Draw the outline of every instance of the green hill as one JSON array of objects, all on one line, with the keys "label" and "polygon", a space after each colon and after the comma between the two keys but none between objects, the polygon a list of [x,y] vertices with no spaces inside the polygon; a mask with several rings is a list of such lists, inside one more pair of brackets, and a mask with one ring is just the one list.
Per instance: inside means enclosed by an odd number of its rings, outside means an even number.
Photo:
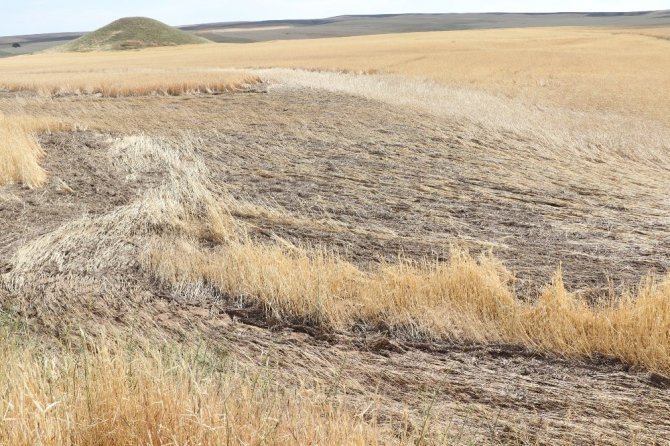
[{"label": "green hill", "polygon": [[140,17],[130,17],[117,20],[93,32],[87,34],[62,46],[58,50],[75,52],[96,51],[103,51],[137,49],[151,47],[169,46],[206,43],[211,41],[204,38],[193,35],[153,19]]}]

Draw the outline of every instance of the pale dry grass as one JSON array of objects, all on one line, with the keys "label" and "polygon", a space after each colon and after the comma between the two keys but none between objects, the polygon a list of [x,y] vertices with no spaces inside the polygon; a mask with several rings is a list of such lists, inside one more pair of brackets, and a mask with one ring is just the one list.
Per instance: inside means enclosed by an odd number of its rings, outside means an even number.
[{"label": "pale dry grass", "polygon": [[[609,299],[594,305],[565,290],[560,273],[535,300],[521,299],[513,292],[513,276],[490,254],[475,258],[456,248],[447,262],[399,260],[364,269],[329,249],[297,246],[277,236],[260,242],[237,217],[258,217],[297,227],[351,229],[339,222],[323,221],[233,199],[211,185],[211,174],[194,149],[145,138],[125,138],[111,145],[111,163],[139,185],[143,176],[162,174],[159,186],[139,191],[136,200],[104,213],[81,216],[23,244],[8,261],[12,269],[2,275],[2,292],[21,293],[34,289],[46,305],[68,308],[66,289],[87,290],[103,277],[105,293],[114,281],[150,272],[186,298],[226,298],[230,303],[259,307],[268,318],[333,331],[372,330],[412,339],[515,344],[546,353],[579,358],[607,355],[646,369],[670,373],[670,279],[646,279],[635,292],[611,293]],[[598,31],[565,29],[438,33],[235,46],[217,45],[94,55],[48,54],[0,61],[0,81],[9,89],[25,89],[49,96],[80,94],[123,95],[216,92],[215,83],[230,76],[264,77],[287,87],[330,89],[454,119],[461,127],[457,136],[479,141],[483,130],[493,135],[479,155],[498,185],[561,190],[576,184],[593,191],[617,190],[630,208],[606,210],[605,218],[634,214],[640,208],[664,209],[668,170],[667,128],[658,123],[625,119],[615,114],[573,112],[563,107],[596,108],[662,119],[667,116],[665,54],[660,49],[663,40]],[[0,408],[0,442],[21,444],[160,443],[183,443],[194,438],[202,444],[217,444],[224,432],[239,443],[375,443],[376,430],[309,390],[288,397],[278,387],[266,386],[260,394],[244,373],[207,377],[181,354],[181,359],[147,356],[117,356],[101,347],[96,355],[45,357],[34,349],[14,350],[0,350],[0,388],[9,403]],[[11,107],[46,110],[82,125],[111,130],[166,124],[178,111],[171,105],[139,113],[131,102],[98,105],[61,99],[12,97]],[[405,80],[391,76],[366,76],[274,70],[251,74],[227,68],[278,66],[408,74],[430,80]],[[12,123],[32,151],[15,153],[40,155],[28,136],[45,127]],[[10,181],[38,186],[45,177],[13,174]],[[277,148],[283,148],[281,125],[297,124],[289,119],[266,129],[277,136]],[[524,100],[556,102],[562,107],[531,107]],[[195,126],[213,126],[185,108]],[[38,163],[26,161],[24,171],[40,172]],[[198,87],[185,87],[185,79],[205,79]],[[443,86],[439,82],[484,89],[489,92]],[[524,101],[499,97],[500,93],[519,95]],[[291,164],[291,152],[278,154]],[[511,139],[515,145],[495,144]],[[256,421],[264,416],[273,424]],[[47,277],[50,287],[40,288]]]},{"label": "pale dry grass", "polygon": [[[477,90],[444,86],[434,82],[384,75],[363,75],[313,72],[302,70],[269,69],[265,70],[249,70],[248,75],[273,82],[270,89],[312,89],[354,95],[407,110],[424,112],[459,124],[459,137],[482,141],[483,135],[489,140],[498,140],[499,144],[485,147],[497,159],[482,169],[481,176],[509,182],[511,187],[525,186],[546,188],[548,176],[560,176],[562,181],[572,181],[594,189],[618,189],[625,180],[627,191],[642,184],[648,190],[665,190],[670,164],[670,129],[662,123],[609,112],[582,112],[554,106],[538,107],[513,98],[504,98]],[[0,110],[20,109],[26,115],[44,110],[63,117],[81,127],[106,131],[149,132],[156,134],[170,134],[177,130],[219,133],[242,128],[253,118],[259,126],[269,121],[291,126],[291,120],[278,115],[268,118],[260,114],[237,118],[219,110],[181,103],[144,102],[146,98],[115,102],[83,98],[68,98],[57,101],[46,98],[21,98],[21,102],[0,101]],[[314,132],[299,127],[302,136],[311,137]],[[242,72],[222,70],[223,76]],[[169,129],[163,124],[169,120],[174,123]],[[504,146],[515,145],[514,150],[498,148]],[[272,131],[282,131],[274,125]]]},{"label": "pale dry grass", "polygon": [[40,167],[39,162],[44,153],[34,135],[39,132],[64,130],[72,128],[52,118],[43,117],[7,115],[0,113],[0,186],[12,183],[18,183],[31,188],[43,185],[47,177],[46,172]]},{"label": "pale dry grass", "polygon": [[[145,237],[158,233],[182,233],[195,236],[203,236],[208,233],[223,234],[235,231],[235,223],[228,218],[222,218],[213,195],[203,182],[206,168],[186,145],[179,152],[166,143],[156,142],[144,137],[127,137],[110,148],[110,158],[125,169],[130,177],[160,170],[167,176],[159,187],[145,191],[138,200],[104,214],[95,216],[82,216],[20,247],[14,254],[14,270],[6,279],[8,288],[20,290],[30,281],[23,273],[38,271],[43,268],[54,268],[58,272],[75,271],[82,273],[91,273],[103,271],[112,265],[117,268],[134,265],[137,248]],[[90,249],[95,255],[78,255]]]},{"label": "pale dry grass", "polygon": [[[667,282],[647,283],[636,296],[610,296],[613,300],[594,308],[564,290],[558,278],[537,301],[521,301],[510,289],[512,277],[491,255],[475,259],[457,250],[448,262],[413,262],[402,259],[370,268],[354,266],[347,258],[323,249],[296,246],[282,239],[253,239],[248,232],[250,228],[233,215],[258,212],[214,187],[209,166],[200,157],[194,141],[163,141],[146,137],[126,137],[113,140],[105,151],[123,183],[123,175],[138,190],[135,200],[104,212],[80,216],[21,245],[9,261],[11,269],[1,276],[0,292],[40,297],[32,303],[45,318],[63,318],[85,327],[116,326],[113,318],[130,310],[116,308],[126,299],[117,283],[155,276],[168,286],[157,288],[175,299],[202,308],[211,304],[243,313],[259,315],[258,308],[273,326],[311,327],[317,333],[358,340],[384,333],[399,337],[400,345],[432,341],[512,343],[554,355],[581,358],[607,354],[643,368],[668,372]],[[123,414],[131,422],[146,415],[145,407],[135,402],[132,391],[122,390],[121,397],[109,397],[104,408],[93,405],[93,426],[84,418],[77,426],[88,427],[102,437],[110,428],[142,440],[132,429],[151,430],[155,419],[178,440],[189,434],[207,444],[209,437],[176,416],[149,411],[150,421],[117,427],[109,414]],[[303,341],[281,345],[277,356],[297,380],[316,364],[340,370],[344,382],[352,371],[347,364],[336,364],[332,355],[341,348],[309,344],[310,351],[319,350],[322,360],[303,352]],[[404,364],[406,374],[400,379],[392,365],[379,373],[395,391],[414,395],[419,385],[411,377],[424,363]],[[292,330],[267,331],[259,329],[246,340],[262,351],[274,349],[275,337]],[[113,389],[130,389],[149,402],[155,394],[136,389],[127,374],[118,378],[95,371]],[[237,347],[241,323],[233,322],[225,327],[226,339]],[[359,399],[354,413],[361,414],[374,398],[374,388]],[[213,390],[193,382],[191,389],[207,389],[199,407],[206,412]],[[284,411],[289,427],[310,413]],[[100,306],[77,300],[80,290],[102,301]],[[432,385],[444,378],[449,385],[443,362],[438,366]],[[307,424],[309,439],[325,430],[321,425]],[[442,412],[435,424],[448,431],[449,415]],[[372,367],[381,367],[387,359],[367,352],[373,358]],[[158,382],[175,369],[165,365],[166,370],[154,372]],[[108,403],[120,399],[128,406],[129,414]],[[24,409],[25,422],[35,427],[35,417]],[[158,398],[155,406],[182,409]],[[221,418],[196,418],[211,422],[208,426],[220,426]],[[155,176],[151,187],[143,190],[141,186],[148,176]],[[473,387],[487,387],[477,378],[467,378]],[[70,426],[63,415],[57,428],[66,431]],[[515,375],[514,365],[493,358],[502,371],[507,363]],[[439,396],[459,404],[458,393]],[[57,399],[36,399],[43,408]],[[522,378],[539,387],[542,378]],[[281,356],[288,350],[298,352],[297,358]],[[179,401],[192,401],[189,394],[179,393]],[[193,331],[190,320],[183,320],[186,330]],[[267,426],[249,423],[250,429],[261,429]],[[262,332],[269,344],[254,337]],[[359,370],[366,383],[372,376]],[[143,325],[153,326],[153,319],[143,320]],[[74,381],[81,390],[86,382]],[[91,383],[91,390],[105,392]],[[74,394],[74,386],[62,395]],[[499,419],[494,410],[489,420]],[[475,377],[482,373],[473,365]],[[279,388],[269,388],[270,396]]]},{"label": "pale dry grass", "polygon": [[107,68],[99,70],[82,66],[80,70],[74,69],[62,72],[46,70],[38,73],[5,73],[0,79],[0,88],[13,92],[34,92],[42,96],[87,95],[100,95],[104,97],[119,97],[157,95],[176,95],[203,93],[222,93],[242,90],[261,81],[258,77],[240,72],[229,72],[225,73],[200,70],[189,70],[133,69],[121,69]]},{"label": "pale dry grass", "polygon": [[228,44],[211,44],[96,55],[88,54],[44,54],[0,60],[0,84],[19,81],[22,75],[42,77],[52,83],[67,83],[67,72],[130,69],[160,69],[175,71],[184,67],[213,68],[253,68],[278,67],[361,72],[376,72],[407,75],[462,87],[485,90],[495,94],[517,97],[533,103],[551,103],[581,109],[608,111],[644,116],[666,121],[670,116],[670,94],[667,88],[670,59],[667,40],[636,34],[614,28],[600,29],[578,28],[527,28],[419,33],[256,43],[244,45]]},{"label": "pale dry grass", "polygon": [[513,275],[489,254],[476,259],[455,248],[448,262],[422,262],[402,260],[363,270],[334,252],[323,249],[296,246],[280,238],[262,243],[249,236],[249,227],[232,215],[248,211],[249,206],[228,196],[213,194],[208,169],[187,141],[178,149],[171,144],[144,137],[130,137],[115,141],[109,155],[131,177],[141,177],[149,172],[164,171],[167,177],[158,188],[147,190],[139,200],[97,217],[83,217],[18,248],[12,261],[13,269],[4,279],[7,289],[19,291],[31,281],[32,274],[51,271],[99,274],[113,266],[133,269],[138,261],[165,283],[195,297],[209,286],[233,301],[262,308],[267,317],[313,325],[326,330],[351,330],[358,326],[391,331],[397,335],[411,338],[523,345],[534,350],[572,357],[610,356],[647,369],[670,372],[670,278],[644,281],[635,293],[613,294],[599,304],[589,304],[565,290],[560,272],[535,301],[520,300],[513,292]]},{"label": "pale dry grass", "polygon": [[208,252],[185,240],[160,240],[153,244],[145,258],[145,264],[166,282],[178,287],[201,282],[213,286],[226,297],[263,308],[269,317],[312,324],[330,330],[350,330],[359,325],[390,330],[402,337],[488,343],[509,343],[569,357],[610,356],[651,370],[670,371],[670,277],[657,281],[648,278],[635,295],[611,296],[612,300],[593,306],[565,290],[560,272],[535,302],[517,299],[510,285],[512,277],[496,259],[486,255],[476,259],[456,249],[447,263],[399,261],[395,264],[384,264],[370,271],[362,270],[335,254],[320,250],[302,249],[283,242],[260,244],[247,239],[231,241],[213,252]]},{"label": "pale dry grass", "polygon": [[[416,110],[458,122],[464,122],[474,126],[467,132],[473,134],[484,127],[490,135],[500,135],[501,139],[527,139],[533,141],[535,154],[556,163],[576,163],[570,168],[575,170],[591,163],[609,165],[634,162],[668,170],[670,166],[670,131],[665,124],[643,119],[635,119],[621,114],[604,111],[583,112],[555,106],[537,107],[516,98],[505,98],[482,91],[466,88],[447,87],[432,81],[421,81],[399,76],[357,74],[298,70],[267,69],[255,71],[260,77],[275,81],[278,88],[308,88],[348,94],[386,103],[400,108]],[[530,160],[530,154],[515,154]]]},{"label": "pale dry grass", "polygon": [[670,29],[666,28],[649,28],[645,27],[643,28],[618,29],[614,32],[618,33],[645,36],[652,38],[666,40],[670,40]]},{"label": "pale dry grass", "polygon": [[276,380],[271,368],[245,368],[215,349],[149,344],[139,347],[107,340],[88,345],[88,351],[46,351],[33,343],[17,342],[15,338],[4,336],[0,345],[0,444],[57,446],[76,445],[132,445],[311,444],[340,444],[363,445],[393,443],[381,436],[374,419],[365,421],[354,413],[343,398],[328,398],[320,387],[286,387]]},{"label": "pale dry grass", "polygon": [[[561,260],[564,264],[569,290],[586,292],[607,287],[606,272],[618,286],[636,284],[649,269],[665,273],[667,252],[662,235],[667,225],[667,185],[670,180],[670,131],[658,123],[627,118],[611,113],[577,112],[558,107],[530,107],[522,102],[485,93],[397,77],[266,69],[259,75],[274,81],[267,94],[185,97],[145,97],[110,101],[92,97],[23,99],[23,113],[52,113],[91,129],[131,134],[143,131],[163,138],[187,132],[203,140],[197,147],[220,182],[249,202],[235,210],[234,216],[258,222],[266,232],[279,231],[283,236],[353,248],[356,259],[390,258],[400,250],[413,257],[447,254],[449,242],[467,242],[472,251],[490,245],[523,282],[531,277],[534,296],[540,284],[548,281]],[[528,223],[541,226],[543,235],[521,236]],[[392,217],[378,218],[382,211],[400,208]],[[8,100],[0,100],[0,108],[10,109]],[[507,227],[497,223],[507,219],[516,222]],[[455,215],[465,206],[469,211]]]}]

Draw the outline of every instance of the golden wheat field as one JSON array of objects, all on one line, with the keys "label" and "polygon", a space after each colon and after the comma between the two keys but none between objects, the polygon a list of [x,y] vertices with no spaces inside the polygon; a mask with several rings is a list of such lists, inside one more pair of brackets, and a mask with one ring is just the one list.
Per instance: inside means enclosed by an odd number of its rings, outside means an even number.
[{"label": "golden wheat field", "polygon": [[[53,91],[66,86],[76,89],[84,89],[98,83],[105,83],[104,72],[117,73],[116,82],[132,82],[134,76],[152,84],[148,77],[155,69],[165,82],[185,82],[188,77],[208,77],[199,70],[217,68],[261,68],[276,67],[401,74],[528,100],[534,103],[551,103],[580,109],[613,111],[665,120],[669,118],[666,82],[670,57],[667,52],[667,30],[650,28],[635,29],[597,28],[530,28],[517,29],[436,32],[257,43],[246,45],[226,44],[185,46],[177,48],[158,48],[140,52],[95,55],[55,53],[42,55],[37,58],[19,57],[2,61],[3,75],[2,88],[19,89],[32,84],[38,89]],[[214,84],[241,81],[223,78]]]},{"label": "golden wheat field", "polygon": [[129,444],[163,445],[210,444],[663,444],[670,440],[667,410],[670,406],[670,189],[670,55],[666,30],[574,27],[435,32],[243,44],[209,44],[119,52],[49,53],[0,59],[0,321],[4,330],[0,351],[0,443],[58,445]]}]

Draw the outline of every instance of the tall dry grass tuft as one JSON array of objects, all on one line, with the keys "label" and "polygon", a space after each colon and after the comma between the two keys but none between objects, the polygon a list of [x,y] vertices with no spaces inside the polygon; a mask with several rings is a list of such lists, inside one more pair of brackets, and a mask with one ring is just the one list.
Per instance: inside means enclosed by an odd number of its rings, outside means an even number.
[{"label": "tall dry grass tuft", "polygon": [[65,76],[61,73],[52,73],[48,71],[41,73],[25,73],[15,76],[8,72],[0,78],[0,89],[16,92],[28,91],[43,96],[89,95],[100,95],[104,97],[122,97],[156,95],[174,96],[201,93],[218,93],[238,91],[261,82],[260,77],[240,72],[216,72],[201,70],[165,70],[153,69],[123,70],[106,69],[101,71],[72,71]]},{"label": "tall dry grass tuft", "polygon": [[10,337],[0,341],[0,444],[57,446],[76,445],[135,445],[308,444],[384,444],[374,421],[366,422],[350,413],[345,400],[327,400],[325,393],[316,387],[288,388],[281,386],[273,376],[271,369],[246,369],[215,350],[151,345],[140,348],[108,341],[99,342],[87,351],[46,352],[34,345],[20,345]]},{"label": "tall dry grass tuft", "polygon": [[54,130],[54,131],[69,128],[69,126],[49,118],[24,116],[7,116],[0,113],[0,185],[15,183],[19,183],[31,188],[38,187],[44,184],[47,176],[45,171],[40,167],[39,162],[43,154],[42,149],[33,135],[38,132]]},{"label": "tall dry grass tuft", "polygon": [[232,241],[214,251],[201,249],[191,241],[180,239],[168,241],[160,239],[147,252],[143,262],[163,281],[181,287],[198,282],[208,284],[231,298],[264,308],[269,316],[316,325],[329,330],[347,330],[360,325],[389,330],[402,337],[490,343],[512,343],[540,351],[571,357],[610,356],[647,369],[670,372],[670,277],[660,281],[647,280],[635,295],[629,294],[596,306],[588,304],[565,290],[560,272],[535,302],[529,302],[516,298],[511,287],[512,275],[490,255],[476,259],[456,249],[447,263],[401,261],[396,264],[384,264],[371,271],[364,271],[333,253],[277,244],[261,244],[248,239]]},{"label": "tall dry grass tuft", "polygon": [[536,304],[521,305],[516,315],[517,322],[507,328],[510,338],[521,341],[525,344],[538,349],[558,352],[572,356],[607,355],[649,369],[670,372],[670,274],[661,280],[645,279],[635,294],[627,293],[612,300],[606,301],[594,308],[566,291],[559,271],[551,285],[546,288]]},{"label": "tall dry grass tuft", "polygon": [[[143,267],[167,284],[185,291],[207,289],[197,286],[203,284],[237,302],[262,308],[269,317],[316,326],[325,330],[381,329],[409,339],[433,339],[489,343],[513,343],[539,351],[573,357],[610,356],[647,369],[670,372],[670,277],[660,280],[647,279],[635,293],[627,293],[593,306],[565,290],[560,273],[535,301],[520,300],[513,292],[513,275],[490,254],[474,258],[464,251],[454,250],[448,262],[400,260],[363,270],[336,253],[323,249],[296,246],[279,238],[264,243],[251,238],[248,226],[233,216],[248,207],[221,191],[215,194],[206,166],[188,142],[178,149],[167,143],[144,137],[118,139],[110,150],[110,156],[130,178],[150,172],[163,172],[162,184],[143,193],[137,200],[101,215],[82,217],[28,243],[16,251],[11,261],[14,268],[1,279],[8,290],[19,291],[46,271],[72,276],[125,274]],[[197,298],[198,291],[188,295]]]}]

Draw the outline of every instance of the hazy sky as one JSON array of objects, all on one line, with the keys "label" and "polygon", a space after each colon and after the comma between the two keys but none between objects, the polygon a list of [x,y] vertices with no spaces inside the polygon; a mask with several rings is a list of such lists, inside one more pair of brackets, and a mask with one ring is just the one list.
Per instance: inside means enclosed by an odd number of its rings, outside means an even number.
[{"label": "hazy sky", "polygon": [[670,0],[661,1],[657,0],[568,0],[534,1],[524,0],[514,1],[492,0],[455,1],[447,0],[59,0],[3,0],[0,9],[0,36],[7,35],[69,31],[90,31],[123,16],[148,16],[175,25],[228,21],[307,18],[320,18],[345,14],[368,14],[422,12],[446,13],[451,12],[545,12],[568,11],[620,11],[670,9]]}]

